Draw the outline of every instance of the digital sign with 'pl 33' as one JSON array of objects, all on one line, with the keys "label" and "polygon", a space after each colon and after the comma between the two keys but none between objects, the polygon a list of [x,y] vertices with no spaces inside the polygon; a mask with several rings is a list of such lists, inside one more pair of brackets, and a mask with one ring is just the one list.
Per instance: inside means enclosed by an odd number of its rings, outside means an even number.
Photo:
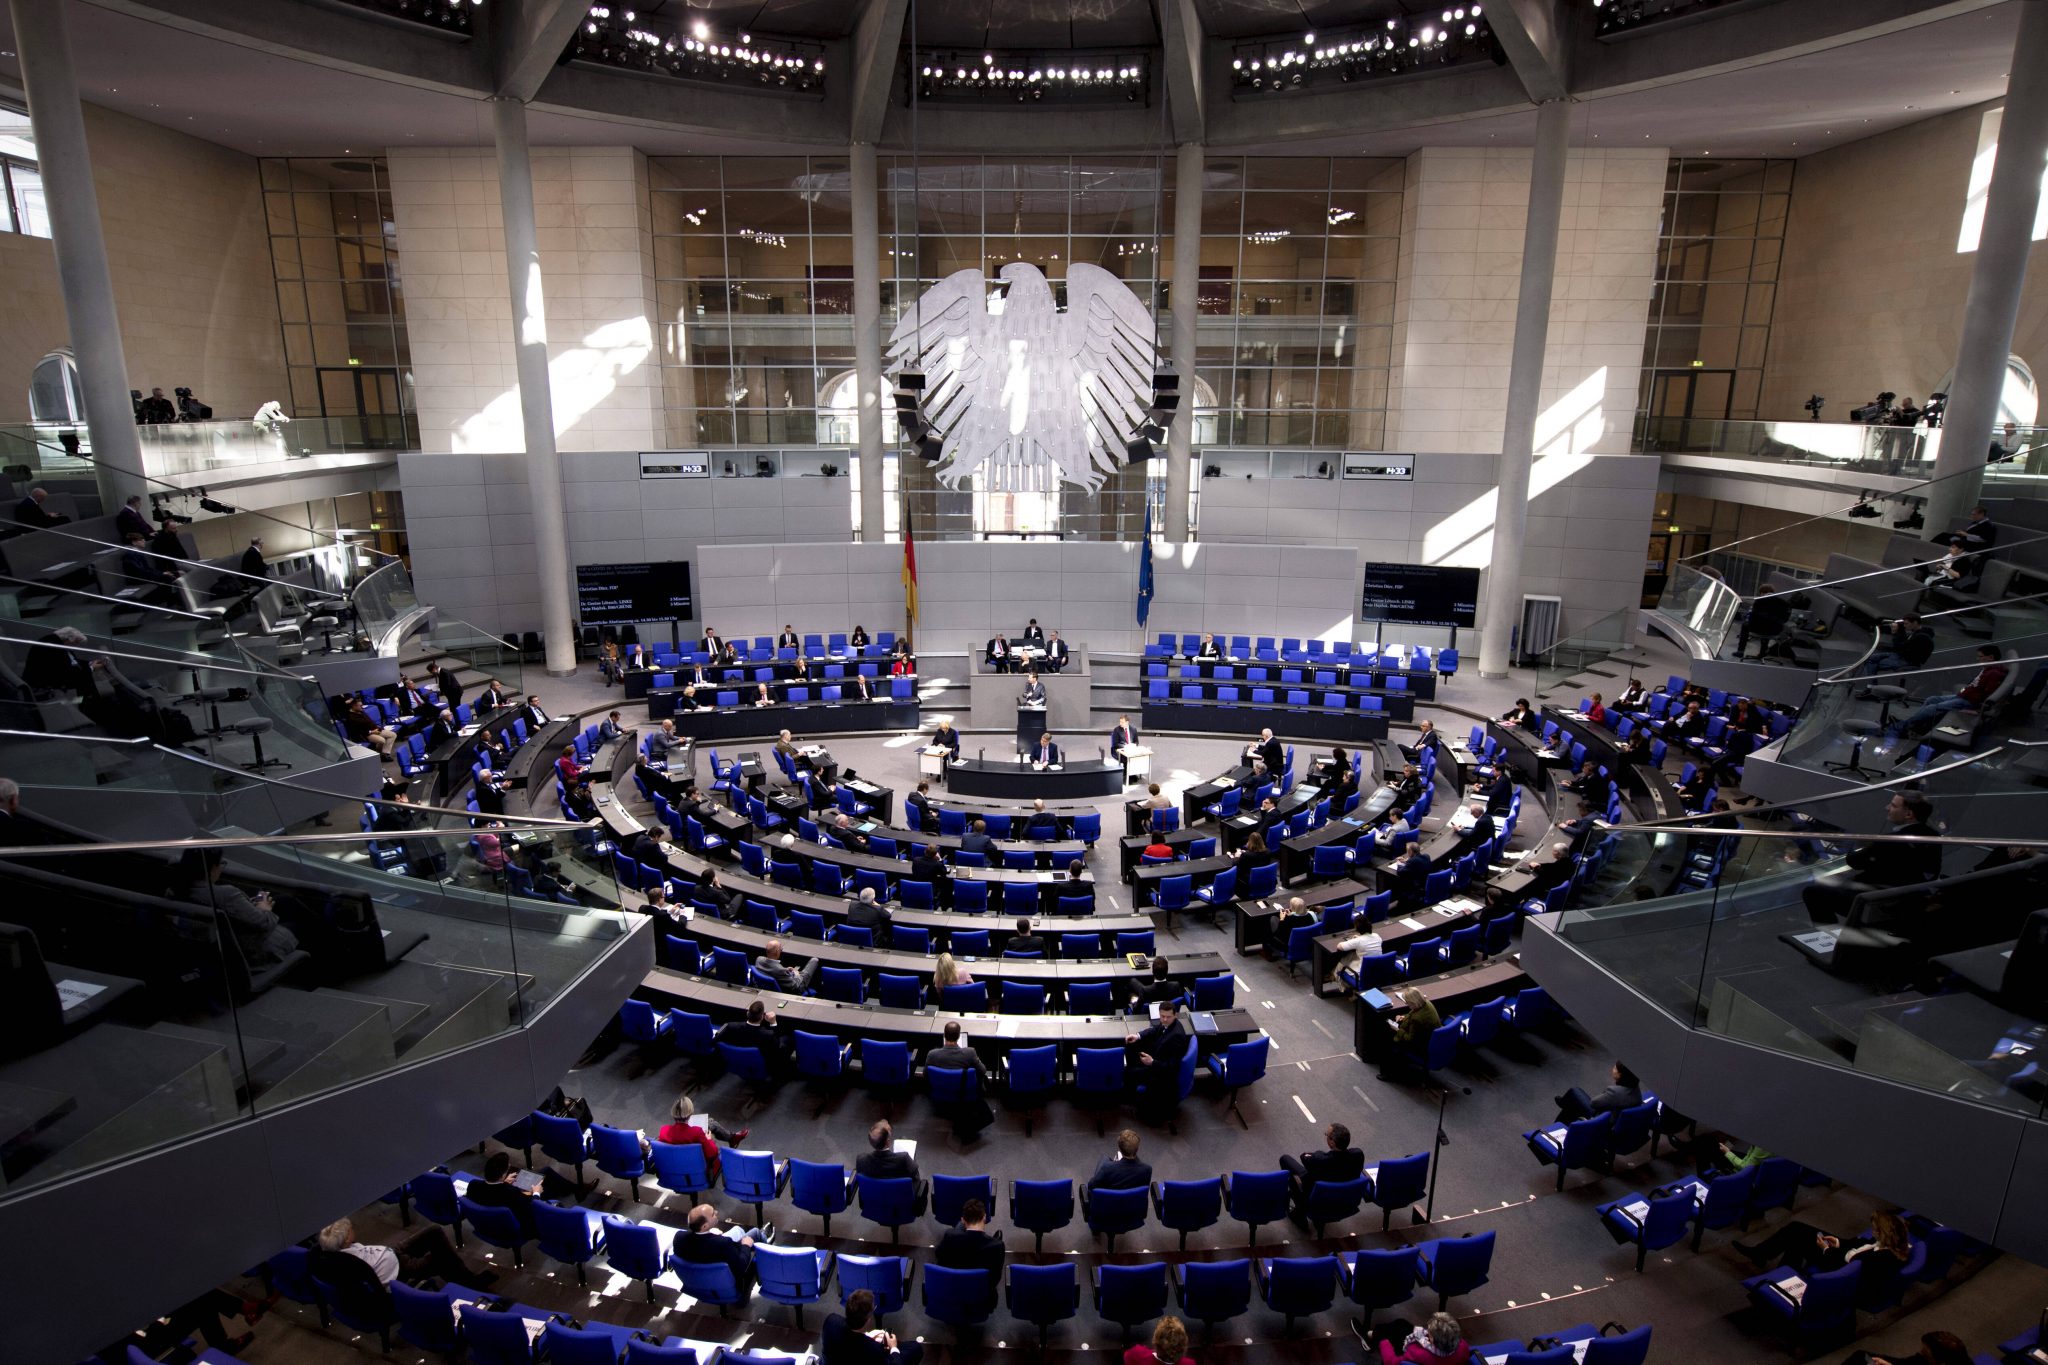
[{"label": "digital sign with 'pl 33'", "polygon": [[1475,624],[1480,570],[1476,568],[1380,563],[1366,564],[1361,615],[1364,619],[1421,625],[1470,627]]},{"label": "digital sign with 'pl 33'", "polygon": [[579,618],[585,623],[599,625],[693,619],[694,613],[689,563],[685,561],[577,566]]}]

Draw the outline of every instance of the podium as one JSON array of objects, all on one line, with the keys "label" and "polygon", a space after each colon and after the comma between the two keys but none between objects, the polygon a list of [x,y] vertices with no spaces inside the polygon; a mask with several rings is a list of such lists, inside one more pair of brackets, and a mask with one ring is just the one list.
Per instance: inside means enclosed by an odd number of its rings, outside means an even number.
[{"label": "podium", "polygon": [[950,751],[943,746],[927,746],[919,751],[919,775],[923,778],[943,780]]},{"label": "podium", "polygon": [[1150,747],[1142,745],[1131,745],[1124,748],[1121,753],[1125,769],[1126,783],[1148,781],[1151,761],[1154,752]]},{"label": "podium", "polygon": [[1030,705],[1020,704],[1017,708],[1017,746],[1019,752],[1028,753],[1036,749],[1039,738],[1047,729],[1047,707],[1043,704]]}]

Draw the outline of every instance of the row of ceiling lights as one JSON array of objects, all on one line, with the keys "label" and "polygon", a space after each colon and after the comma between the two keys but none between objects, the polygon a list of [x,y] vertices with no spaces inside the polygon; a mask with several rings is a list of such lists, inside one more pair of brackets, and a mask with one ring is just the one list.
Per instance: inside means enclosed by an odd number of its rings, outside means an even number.
[{"label": "row of ceiling lights", "polygon": [[633,8],[592,5],[569,51],[572,59],[693,80],[743,83],[751,87],[814,93],[822,89],[827,68],[822,44],[752,34],[718,35],[702,19],[666,34],[646,26]]},{"label": "row of ceiling lights", "polygon": [[469,33],[472,29],[471,11],[482,5],[483,0],[346,0],[351,4],[377,13],[450,31]]},{"label": "row of ceiling lights", "polygon": [[1482,4],[1446,8],[1438,15],[1394,16],[1377,25],[1335,33],[1307,32],[1295,38],[1262,39],[1238,44],[1233,53],[1232,80],[1238,91],[1276,92],[1303,87],[1326,75],[1342,82],[1405,74],[1426,67],[1447,65],[1474,58],[1498,59],[1497,49]]},{"label": "row of ceiling lights", "polygon": [[1691,17],[1701,12],[1740,0],[1591,0],[1597,14],[1596,35],[1607,36],[1667,20]]},{"label": "row of ceiling lights", "polygon": [[917,54],[917,94],[922,98],[946,97],[1023,102],[1100,102],[1106,100],[1136,101],[1144,96],[1149,82],[1149,60],[1145,52],[981,53],[942,51]]}]

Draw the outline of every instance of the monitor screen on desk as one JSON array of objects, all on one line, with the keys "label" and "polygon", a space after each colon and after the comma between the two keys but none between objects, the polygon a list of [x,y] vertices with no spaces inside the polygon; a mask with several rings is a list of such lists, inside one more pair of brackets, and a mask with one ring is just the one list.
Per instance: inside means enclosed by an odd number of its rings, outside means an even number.
[{"label": "monitor screen on desk", "polygon": [[685,561],[589,565],[577,565],[578,617],[584,624],[607,625],[668,620],[693,620],[694,609],[689,562]]},{"label": "monitor screen on desk", "polygon": [[1480,570],[1476,568],[1368,562],[1365,569],[1361,616],[1368,620],[1417,625],[1472,627],[1475,623]]}]

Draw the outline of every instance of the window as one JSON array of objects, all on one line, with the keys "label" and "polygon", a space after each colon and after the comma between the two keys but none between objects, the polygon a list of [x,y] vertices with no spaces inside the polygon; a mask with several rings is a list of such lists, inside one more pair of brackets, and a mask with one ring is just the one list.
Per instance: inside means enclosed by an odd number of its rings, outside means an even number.
[{"label": "window", "polygon": [[0,105],[0,201],[0,229],[25,235],[47,238],[51,235],[46,203],[28,115]]},{"label": "window", "polygon": [[[1972,164],[1957,245],[1958,254],[1974,253],[1979,245],[1988,194],[1997,154],[2003,107],[1986,112],[1982,119],[1977,149]],[[2043,169],[2043,194],[2038,205],[2031,236],[2037,242],[2048,238],[2048,169]]]}]

